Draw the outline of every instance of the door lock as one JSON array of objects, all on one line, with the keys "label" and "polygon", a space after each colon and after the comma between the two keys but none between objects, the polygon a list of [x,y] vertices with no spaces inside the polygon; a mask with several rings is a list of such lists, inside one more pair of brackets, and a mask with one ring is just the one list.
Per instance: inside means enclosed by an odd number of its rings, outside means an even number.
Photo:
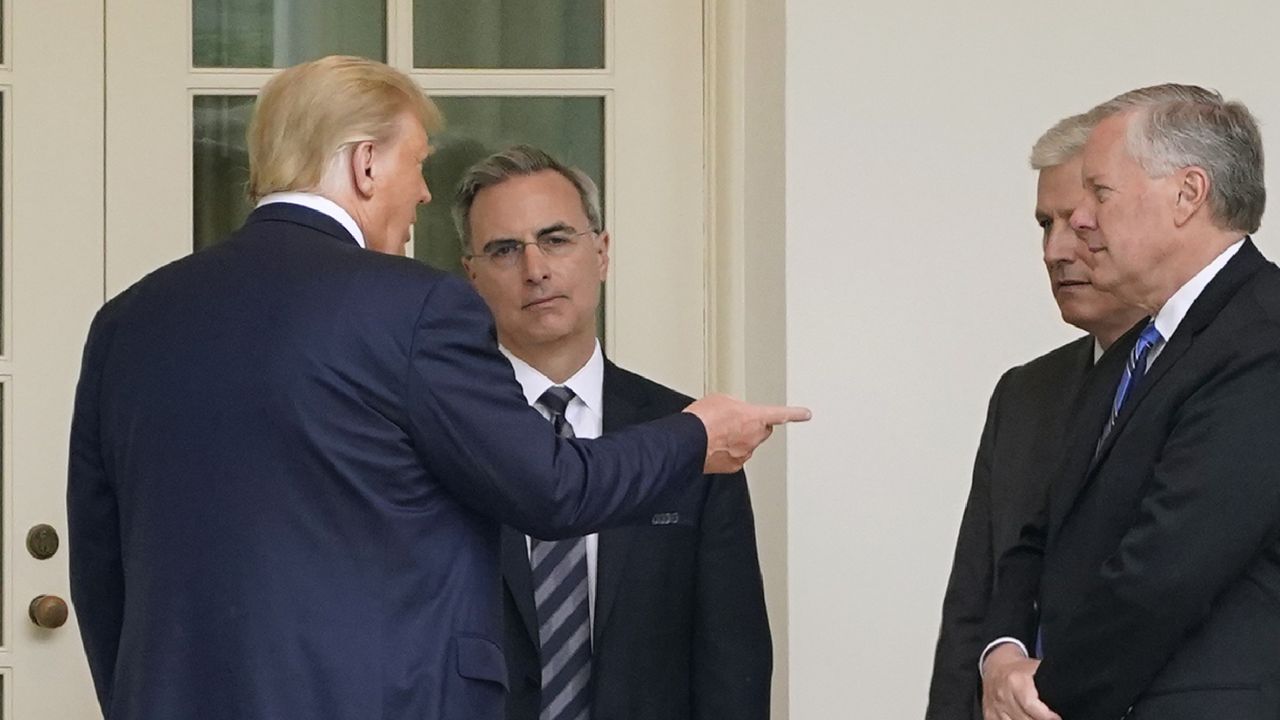
[{"label": "door lock", "polygon": [[43,523],[34,526],[29,530],[26,540],[27,549],[32,556],[39,560],[47,559],[56,554],[60,544],[58,533],[52,526]]}]

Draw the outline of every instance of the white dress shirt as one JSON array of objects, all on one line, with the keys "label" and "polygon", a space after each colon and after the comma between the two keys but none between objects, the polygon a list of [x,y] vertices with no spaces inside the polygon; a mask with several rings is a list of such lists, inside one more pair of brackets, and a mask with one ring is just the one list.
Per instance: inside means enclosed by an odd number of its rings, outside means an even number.
[{"label": "white dress shirt", "polygon": [[[598,341],[588,362],[564,383],[574,394],[565,411],[565,419],[573,428],[575,437],[587,439],[599,437],[602,433],[603,413],[603,374],[604,368],[602,352]],[[528,403],[550,420],[549,412],[536,402],[550,388],[557,385],[539,371],[511,353],[506,347],[499,348],[511,363],[517,380],[521,385]],[[589,614],[593,630],[596,590],[598,535],[591,534],[584,537],[588,579],[589,605]],[[526,535],[526,548],[529,549],[529,539]]]},{"label": "white dress shirt", "polygon": [[258,202],[257,207],[275,203],[287,203],[303,206],[321,213],[333,219],[342,225],[353,237],[362,249],[366,247],[365,240],[362,232],[352,216],[344,209],[336,203],[329,199],[313,193],[301,192],[279,192],[266,195]]},{"label": "white dress shirt", "polygon": [[1245,242],[1242,238],[1229,247],[1188,281],[1168,299],[1155,316],[1154,323],[1162,339],[1153,345],[1147,356],[1148,370],[1176,331],[1192,305],[1210,282],[1239,250]]},{"label": "white dress shirt", "polygon": [[[1151,347],[1146,360],[1146,368],[1150,368],[1157,357],[1174,334],[1191,307],[1212,280],[1239,250],[1245,241],[1243,237],[1230,246],[1183,285],[1167,300],[1154,317],[1154,323],[1161,336],[1160,340]],[[1012,643],[1018,647],[1024,656],[1029,656],[1026,646],[1017,638],[1009,637],[1000,637],[988,644],[980,656],[979,661],[980,676],[987,656],[996,646],[1007,643]]]}]

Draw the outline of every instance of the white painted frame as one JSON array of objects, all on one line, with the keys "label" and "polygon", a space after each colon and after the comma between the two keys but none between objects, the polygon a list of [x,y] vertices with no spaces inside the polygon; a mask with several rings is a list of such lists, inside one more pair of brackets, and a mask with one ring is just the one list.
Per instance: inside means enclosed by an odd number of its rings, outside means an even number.
[{"label": "white painted frame", "polygon": [[[36,595],[51,594],[69,601],[65,491],[68,429],[83,345],[90,319],[103,299],[103,185],[104,179],[103,0],[74,0],[52,4],[41,0],[5,0],[6,67],[0,69],[0,84],[6,92],[4,115],[4,355],[0,360],[4,426],[3,449],[0,455],[4,485],[4,648],[0,650],[0,674],[5,675],[5,717],[53,717],[79,720],[100,717],[73,613],[61,629],[39,629],[27,620],[27,605]],[[28,529],[38,523],[50,523],[63,539],[58,553],[41,561],[26,552],[25,539]]]},{"label": "white painted frame", "polygon": [[[785,238],[786,223],[785,94],[785,0],[704,0],[705,20],[707,203],[709,261],[707,267],[708,327],[708,388],[763,403],[786,403]],[[789,681],[790,635],[789,631],[788,528],[786,429],[781,429],[755,455],[747,468],[774,647],[772,718],[786,720],[790,712]]]}]

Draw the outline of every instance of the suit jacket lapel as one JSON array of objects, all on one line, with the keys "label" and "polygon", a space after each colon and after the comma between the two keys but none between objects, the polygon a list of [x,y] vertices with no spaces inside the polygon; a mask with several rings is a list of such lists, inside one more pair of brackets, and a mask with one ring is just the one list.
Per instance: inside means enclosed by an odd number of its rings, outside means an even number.
[{"label": "suit jacket lapel", "polygon": [[501,532],[501,567],[504,580],[511,594],[527,632],[535,647],[539,647],[538,626],[526,540],[524,535],[510,527],[503,526]]},{"label": "suit jacket lapel", "polygon": [[[1151,389],[1160,379],[1185,353],[1192,346],[1193,336],[1191,332],[1182,332],[1186,328],[1180,327],[1172,339],[1168,342],[1133,392],[1133,396],[1127,400],[1111,431],[1094,454],[1089,469],[1091,474],[1108,454],[1120,432]],[[1133,343],[1129,343],[1129,348],[1126,353],[1131,352]],[[1114,396],[1115,388],[1111,390]]]},{"label": "suit jacket lapel", "polygon": [[[635,528],[621,527],[608,530],[599,534],[597,558],[597,584],[593,633],[597,646],[607,623],[625,572],[625,564],[631,548],[634,543]],[[606,359],[603,383],[603,431],[610,432],[650,419],[643,414],[643,409],[649,399],[613,363]]]}]

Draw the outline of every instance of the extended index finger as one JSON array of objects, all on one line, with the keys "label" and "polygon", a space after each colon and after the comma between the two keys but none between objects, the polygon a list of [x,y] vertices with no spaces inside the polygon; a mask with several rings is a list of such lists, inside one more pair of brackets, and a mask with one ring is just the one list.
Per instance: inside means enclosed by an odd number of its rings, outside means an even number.
[{"label": "extended index finger", "polygon": [[766,425],[779,425],[794,422],[804,422],[811,419],[812,413],[808,408],[796,406],[758,406],[761,419]]}]

